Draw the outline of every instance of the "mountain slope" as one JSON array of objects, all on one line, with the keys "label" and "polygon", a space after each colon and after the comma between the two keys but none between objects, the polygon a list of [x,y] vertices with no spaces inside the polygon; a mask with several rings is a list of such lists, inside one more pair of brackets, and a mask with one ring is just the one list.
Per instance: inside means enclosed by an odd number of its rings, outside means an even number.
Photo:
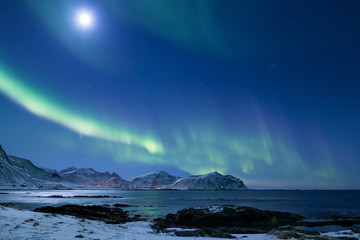
[{"label": "mountain slope", "polygon": [[155,172],[149,173],[145,175],[136,177],[131,179],[130,181],[130,185],[129,187],[133,189],[160,189],[167,185],[171,184],[181,178],[169,174],[163,171],[158,171],[160,172]]},{"label": "mountain slope", "polygon": [[110,174],[109,172],[99,172],[91,168],[79,168],[71,167],[57,172],[63,181],[89,186],[110,187],[114,187],[126,189],[150,190],[155,189],[187,190],[243,190],[247,189],[244,183],[239,179],[230,175],[222,175],[218,172],[214,172],[202,175],[198,175],[190,176],[186,178],[182,178],[171,175],[163,171],[153,172],[127,180],[123,179],[115,173]]},{"label": "mountain slope", "polygon": [[239,179],[230,175],[222,175],[218,172],[214,172],[202,175],[198,175],[190,176],[186,178],[182,178],[171,175],[163,171],[154,172],[133,178],[129,180],[122,179],[119,175],[114,172],[111,174],[108,172],[99,172],[91,168],[77,168],[73,167],[58,171],[38,168],[28,160],[21,158],[7,155],[0,145],[0,188],[5,189],[19,188],[48,189],[55,189],[66,188],[63,186],[79,188],[79,185],[71,185],[70,183],[88,186],[107,187],[114,187],[126,189],[141,189],[145,190],[158,189],[189,190],[243,190],[247,189],[243,182]]},{"label": "mountain slope", "polygon": [[243,182],[243,181],[233,176],[229,175],[223,175],[217,172],[213,172],[207,174],[199,175],[195,175],[184,178],[178,180],[172,184],[164,187],[166,189],[190,190],[246,190],[247,188]]},{"label": "mountain slope", "polygon": [[54,189],[63,188],[63,186],[58,183],[60,179],[57,175],[50,174],[34,165],[28,160],[7,155],[0,144],[0,188],[4,189],[5,188],[9,189],[18,188],[39,188]]},{"label": "mountain slope", "polygon": [[21,158],[9,155],[8,156],[11,165],[21,171],[29,175],[33,178],[42,179],[42,180],[58,182],[62,180],[61,179],[59,175],[55,173],[50,173],[46,171],[43,169],[37,167],[30,161],[26,159]]},{"label": "mountain slope", "polygon": [[60,171],[56,173],[60,175],[60,176],[63,181],[84,185],[90,186],[113,187],[127,188],[129,186],[129,182],[123,179],[118,175],[114,171],[111,175],[109,172],[99,172],[91,168],[79,168],[71,167]]}]

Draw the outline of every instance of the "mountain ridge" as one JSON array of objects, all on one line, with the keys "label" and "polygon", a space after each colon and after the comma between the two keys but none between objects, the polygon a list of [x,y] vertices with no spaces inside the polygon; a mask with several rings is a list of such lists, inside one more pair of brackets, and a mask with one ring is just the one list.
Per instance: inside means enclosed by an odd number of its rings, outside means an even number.
[{"label": "mountain ridge", "polygon": [[[109,172],[99,172],[91,168],[79,168],[72,167],[56,172],[61,176],[63,180],[73,183],[91,186],[114,187],[132,190],[153,190],[157,189],[168,190],[246,190],[247,188],[243,181],[231,175],[223,175],[215,171],[210,173],[199,175],[193,175],[183,178],[174,176],[164,171],[159,171],[147,173],[146,174],[131,178],[129,180],[123,179],[117,174],[114,171],[111,175]],[[100,177],[103,181],[97,181]],[[73,177],[69,177],[70,174]]]},{"label": "mountain ridge", "polygon": [[12,156],[6,154],[1,145],[0,146],[0,189],[16,189],[20,188],[27,189],[31,188],[38,189],[61,189],[65,187],[60,184],[60,177],[56,174],[49,173],[42,169],[37,167],[28,160]]},{"label": "mountain ridge", "polygon": [[81,168],[71,167],[58,171],[50,169],[37,167],[29,160],[5,154],[6,153],[0,144],[0,189],[8,188],[25,189],[31,188],[38,189],[55,189],[93,187],[112,187],[131,190],[153,190],[157,189],[170,190],[246,190],[247,188],[242,180],[230,175],[223,175],[217,172],[213,172],[200,175],[194,175],[183,178],[172,175],[164,171],[160,171],[152,172],[126,180],[120,177],[117,173],[101,172],[97,171],[92,168]]}]

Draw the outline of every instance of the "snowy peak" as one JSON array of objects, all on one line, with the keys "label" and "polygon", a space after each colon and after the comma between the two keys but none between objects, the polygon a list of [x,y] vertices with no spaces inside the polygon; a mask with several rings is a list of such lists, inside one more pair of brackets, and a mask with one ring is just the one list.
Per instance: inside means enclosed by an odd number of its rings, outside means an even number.
[{"label": "snowy peak", "polygon": [[192,178],[196,179],[200,178],[215,177],[220,177],[224,176],[216,171],[213,172],[207,173],[208,174],[197,175],[193,175],[188,177],[188,178]]},{"label": "snowy peak", "polygon": [[120,177],[117,173],[113,172],[110,176],[116,178],[120,178]]},{"label": "snowy peak", "polygon": [[9,160],[12,166],[27,174],[33,178],[41,179],[47,181],[51,181],[58,182],[61,180],[60,176],[56,173],[50,173],[43,169],[36,166],[29,160],[13,156],[8,155]]},{"label": "snowy peak", "polygon": [[39,168],[30,161],[22,158],[7,155],[0,144],[0,188],[38,188],[53,189],[64,188],[64,184],[72,183],[89,186],[108,187],[115,187],[125,189],[141,189],[145,190],[158,189],[191,190],[243,190],[247,189],[244,183],[239,179],[230,175],[223,175],[217,172],[213,172],[200,175],[195,175],[184,178],[177,177],[163,171],[153,172],[127,180],[121,178],[117,173],[99,172],[91,168],[78,168],[72,167],[59,171]]},{"label": "snowy peak", "polygon": [[161,189],[184,190],[243,190],[247,189],[243,182],[239,179],[230,175],[223,175],[217,172],[213,172],[200,175],[195,175],[184,178],[177,177],[163,171],[152,172],[127,180],[122,179],[119,175],[114,172],[111,174],[108,172],[99,172],[91,168],[79,168],[71,167],[57,172],[61,177],[63,181],[89,186],[112,187],[127,189],[137,189],[142,190]]},{"label": "snowy peak", "polygon": [[12,189],[23,188],[43,188],[50,189],[63,188],[63,186],[58,183],[60,178],[57,174],[49,173],[42,169],[35,166],[28,160],[12,156],[8,156],[0,145],[0,188]]},{"label": "snowy peak", "polygon": [[233,176],[229,175],[223,175],[217,172],[213,172],[205,174],[200,175],[196,175],[190,176],[186,178],[182,178],[173,176],[163,171],[159,171],[146,174],[142,176],[136,177],[130,180],[129,188],[136,189],[162,189],[185,190],[243,190],[247,189],[244,183],[239,179]]},{"label": "snowy peak", "polygon": [[229,175],[223,175],[217,172],[213,172],[207,174],[199,175],[195,175],[180,179],[170,185],[165,187],[167,189],[192,190],[243,190],[247,189],[243,181],[233,176]]},{"label": "snowy peak", "polygon": [[146,174],[142,176],[136,177],[130,180],[130,187],[134,189],[160,189],[167,185],[169,185],[181,178],[169,174],[163,171],[157,171],[159,172],[154,172]]},{"label": "snowy peak", "polygon": [[8,157],[6,153],[3,149],[1,145],[0,146],[0,160],[1,158],[4,162],[5,161],[10,164]]},{"label": "snowy peak", "polygon": [[128,181],[122,179],[119,175],[114,172],[111,174],[108,172],[99,172],[91,168],[79,168],[72,167],[56,172],[59,174],[63,181],[84,185],[92,186],[109,187],[118,187],[123,188],[129,185]]}]

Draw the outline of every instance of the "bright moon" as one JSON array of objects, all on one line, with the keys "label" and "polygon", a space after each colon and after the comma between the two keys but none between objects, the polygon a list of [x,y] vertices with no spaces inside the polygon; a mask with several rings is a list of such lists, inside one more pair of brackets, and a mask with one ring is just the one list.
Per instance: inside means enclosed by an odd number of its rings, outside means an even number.
[{"label": "bright moon", "polygon": [[84,11],[85,10],[78,12],[76,19],[77,23],[80,27],[85,29],[90,28],[93,24],[94,18],[93,20],[93,15],[90,13],[92,12]]}]

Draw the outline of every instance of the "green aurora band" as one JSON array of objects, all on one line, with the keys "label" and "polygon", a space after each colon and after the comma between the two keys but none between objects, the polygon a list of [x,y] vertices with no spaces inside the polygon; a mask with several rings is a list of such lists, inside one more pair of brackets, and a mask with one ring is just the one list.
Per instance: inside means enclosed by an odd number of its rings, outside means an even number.
[{"label": "green aurora band", "polygon": [[8,97],[31,113],[56,123],[79,134],[90,137],[85,139],[89,152],[94,155],[107,154],[120,163],[132,161],[155,165],[160,164],[170,165],[193,174],[201,174],[213,171],[240,176],[249,184],[260,185],[266,182],[266,186],[280,186],[286,180],[290,186],[312,186],[314,179],[319,187],[323,186],[341,184],[333,162],[330,148],[322,144],[321,148],[314,158],[318,162],[304,161],[297,151],[289,133],[284,125],[277,128],[272,123],[271,132],[261,114],[257,110],[254,118],[256,128],[252,134],[234,133],[227,133],[221,128],[214,128],[215,124],[210,124],[206,126],[202,123],[196,121],[186,124],[177,123],[167,131],[160,129],[162,139],[167,141],[161,142],[154,137],[140,135],[128,130],[102,122],[94,118],[88,117],[66,107],[23,83],[6,71],[0,65],[0,91]]},{"label": "green aurora band", "polygon": [[120,143],[139,146],[146,149],[153,154],[161,154],[165,152],[161,143],[153,138],[136,135],[131,133],[120,128],[111,128],[104,124],[94,119],[82,116],[74,111],[68,109],[60,104],[30,88],[3,70],[0,65],[0,89],[4,94],[30,112],[36,115],[52,121],[80,134],[87,136]]},{"label": "green aurora band", "polygon": [[[159,113],[159,128],[155,134],[147,134],[128,128],[126,124],[112,124],[75,110],[37,89],[12,75],[4,65],[0,65],[0,92],[34,115],[47,119],[81,135],[90,137],[81,139],[88,151],[95,156],[108,155],[120,163],[135,162],[156,165],[170,165],[193,174],[200,174],[215,171],[240,177],[249,185],[283,186],[284,182],[292,186],[319,186],[341,186],[341,181],[336,170],[331,149],[320,137],[317,141],[311,138],[311,144],[315,150],[310,157],[298,150],[298,143],[292,139],[291,131],[286,129],[286,121],[272,121],[262,116],[261,111],[254,108],[255,115],[243,116],[251,121],[249,125],[226,131],[226,126],[214,116],[202,116],[202,119],[178,120],[175,115],[169,113],[171,125],[165,128]],[[256,51],[240,43],[247,38],[246,34],[235,35],[224,26],[228,25],[218,12],[216,3],[212,1],[175,1],[161,0],[156,2],[138,1],[115,1],[107,0],[106,2],[111,10],[116,12],[120,22],[135,24],[190,51],[209,52],[216,56],[234,57],[232,53],[247,59],[256,55]],[[84,62],[106,72],[115,71],[109,62],[120,62],[106,43],[106,36],[93,34],[92,38],[81,38],[87,34],[63,28],[64,25],[71,25],[73,12],[78,2],[69,0],[60,1],[26,0],[28,6],[48,30],[67,50]],[[70,149],[76,147],[75,139],[63,139],[59,138],[55,139]],[[61,16],[53,18],[53,9],[57,9]],[[247,28],[239,29],[239,33],[247,33]],[[228,49],[228,46],[236,46],[238,49]]]}]

